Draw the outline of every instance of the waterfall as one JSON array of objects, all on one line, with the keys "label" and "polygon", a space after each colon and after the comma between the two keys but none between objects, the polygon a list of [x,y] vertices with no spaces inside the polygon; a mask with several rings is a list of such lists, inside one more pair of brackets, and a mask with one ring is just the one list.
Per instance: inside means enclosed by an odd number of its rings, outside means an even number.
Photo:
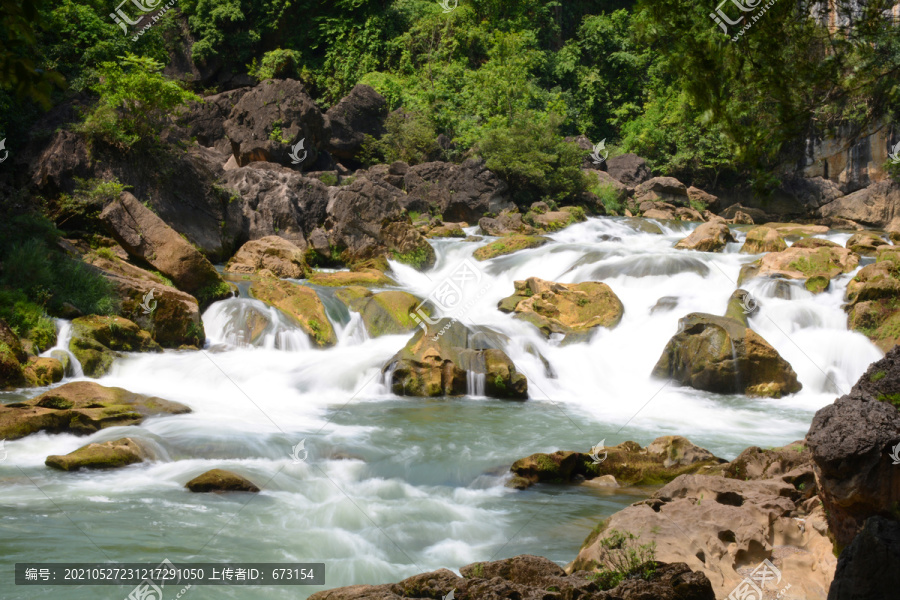
[{"label": "waterfall", "polygon": [[308,334],[278,310],[258,300],[238,297],[225,300],[215,303],[203,314],[203,321],[209,343],[213,345],[220,344],[230,348],[257,348],[295,352],[306,350],[313,346]]},{"label": "waterfall", "polygon": [[72,325],[70,321],[61,318],[55,320],[57,332],[57,337],[56,344],[39,355],[43,357],[51,357],[59,359],[66,367],[65,377],[71,377],[75,378],[84,376],[83,370],[80,363],[73,353],[69,350],[69,346],[72,336]]},{"label": "waterfall", "polygon": [[470,370],[467,373],[467,395],[473,397],[485,397],[485,386],[486,376],[484,372],[480,373]]}]

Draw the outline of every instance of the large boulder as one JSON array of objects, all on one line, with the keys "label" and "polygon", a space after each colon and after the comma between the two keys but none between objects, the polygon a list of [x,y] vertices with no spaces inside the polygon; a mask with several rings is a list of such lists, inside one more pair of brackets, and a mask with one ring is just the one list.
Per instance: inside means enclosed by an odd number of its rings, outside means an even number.
[{"label": "large boulder", "polygon": [[875,515],[898,521],[896,508],[900,499],[900,476],[891,454],[900,442],[900,348],[895,347],[882,359],[870,365],[848,394],[816,412],[807,436],[814,463],[820,497],[825,507],[830,530],[840,548],[849,545],[866,520]]},{"label": "large boulder", "polygon": [[524,400],[528,398],[526,377],[517,371],[515,366],[502,349],[496,348],[491,340],[480,332],[471,330],[455,320],[445,318],[428,324],[426,328],[420,328],[403,349],[391,358],[383,368],[388,386],[398,395],[426,397],[463,395],[467,393],[470,373],[484,376],[485,394],[490,397]]},{"label": "large boulder", "polygon": [[148,332],[143,330],[135,323],[122,317],[114,316],[106,317],[94,315],[86,317],[80,317],[72,320],[72,335],[69,345],[69,349],[82,366],[84,374],[90,377],[100,377],[108,372],[115,359],[122,356],[121,352],[158,352],[162,350]]},{"label": "large boulder", "polygon": [[831,279],[855,269],[859,262],[859,256],[848,249],[827,245],[817,245],[817,247],[804,247],[796,244],[780,252],[768,253],[753,264],[742,267],[739,282],[741,284],[754,277],[783,278],[804,281],[805,288],[814,293],[824,291],[829,285]]},{"label": "large boulder", "polygon": [[547,338],[552,334],[563,334],[568,342],[586,339],[595,327],[613,328],[620,322],[624,311],[623,304],[607,284],[600,282],[586,282],[574,284],[562,284],[535,278],[522,281],[515,281],[515,294],[500,301],[498,306],[501,311],[514,313],[516,317],[534,324]]},{"label": "large boulder", "polygon": [[59,359],[51,357],[42,357],[30,356],[24,366],[24,374],[25,380],[30,387],[44,387],[62,381],[65,375],[65,367]]},{"label": "large boulder", "polygon": [[469,158],[460,165],[443,162],[429,162],[410,167],[404,176],[404,187],[408,195],[401,202],[404,207],[422,212],[439,212],[445,221],[455,221],[476,222],[487,213],[496,214],[513,206],[508,193],[508,185],[494,173],[487,169],[483,160]]},{"label": "large boulder", "polygon": [[818,210],[818,216],[825,218],[834,218],[847,219],[873,228],[891,231],[900,231],[900,183],[892,179],[888,179],[841,197],[821,206]]},{"label": "large boulder", "polygon": [[478,222],[481,230],[485,235],[492,236],[503,237],[517,234],[528,235],[532,235],[536,233],[535,227],[523,221],[523,215],[516,209],[514,210],[503,210],[500,214],[495,217],[482,217]]},{"label": "large boulder", "polygon": [[331,225],[330,238],[345,263],[352,264],[369,259],[385,257],[400,261],[421,269],[430,268],[435,262],[434,250],[425,237],[415,230],[399,204],[403,194],[400,190],[384,182],[358,179],[351,184],[340,189],[329,203],[328,208],[329,221]]},{"label": "large boulder", "polygon": [[629,189],[627,185],[616,179],[606,171],[591,168],[583,170],[589,182],[589,191],[585,192],[580,203],[584,205],[593,213],[603,215],[607,214],[607,209],[598,193],[610,197],[617,205],[624,205],[629,196]]},{"label": "large boulder", "polygon": [[183,128],[191,139],[196,139],[200,145],[214,148],[229,156],[232,152],[231,142],[227,137],[224,125],[235,106],[245,94],[253,88],[244,87],[204,97],[202,102],[195,102],[190,104],[183,114],[178,117],[177,122]]},{"label": "large boulder", "polygon": [[876,262],[863,267],[847,285],[845,309],[848,313],[848,326],[852,329],[862,332],[885,352],[900,343],[900,308],[897,303],[900,296],[900,254],[897,247],[883,246],[876,249]]},{"label": "large boulder", "polygon": [[182,414],[191,412],[187,406],[159,398],[131,392],[122,388],[106,387],[92,382],[81,381],[64,384],[27,401],[0,405],[0,439],[13,440],[41,431],[79,435],[88,435],[107,427],[137,425],[147,417],[169,414]]},{"label": "large boulder", "polygon": [[308,170],[317,160],[319,149],[324,147],[331,135],[325,117],[299,81],[289,79],[285,80],[270,79],[261,82],[241,97],[232,110],[223,127],[231,143],[232,151],[238,165],[242,167],[256,161],[273,162],[292,167],[293,161],[290,155],[293,146],[303,140],[303,153],[308,153],[305,159],[293,168]]},{"label": "large boulder", "polygon": [[325,222],[329,197],[328,187],[318,179],[306,177],[295,171],[272,163],[256,162],[248,166],[228,171],[220,181],[240,199],[236,204],[240,207],[240,238],[246,240],[254,240],[269,236],[281,237],[303,249],[307,247],[307,239],[315,228]]},{"label": "large boulder", "polygon": [[636,186],[634,193],[633,201],[636,205],[640,205],[645,202],[664,202],[673,204],[677,206],[689,206],[689,198],[687,192],[687,186],[676,179],[672,177],[654,177]]},{"label": "large boulder", "polygon": [[846,248],[862,256],[875,256],[879,247],[889,245],[889,242],[885,241],[881,236],[873,232],[865,231],[852,235],[845,244]]},{"label": "large boulder", "polygon": [[123,248],[132,256],[151,265],[174,282],[178,288],[196,297],[204,304],[229,296],[231,292],[211,263],[187,241],[152,211],[126,191],[118,199],[110,204],[101,212],[100,219]]},{"label": "large boulder", "polygon": [[196,493],[219,492],[259,492],[260,490],[254,483],[243,477],[232,472],[220,469],[213,469],[202,474],[185,483],[185,487],[192,492]]},{"label": "large boulder", "polygon": [[47,457],[45,464],[52,468],[65,471],[76,471],[82,469],[94,470],[119,468],[144,461],[148,456],[146,449],[138,442],[131,438],[123,438],[117,440],[100,443],[93,443],[82,447],[64,456],[52,455]]},{"label": "large boulder", "polygon": [[337,292],[336,296],[352,310],[360,314],[369,336],[375,337],[408,333],[417,328],[417,322],[412,319],[411,315],[421,302],[418,298],[407,292],[398,290],[373,293],[367,289],[360,287],[348,287]]},{"label": "large boulder", "polygon": [[268,236],[245,243],[229,261],[225,268],[225,272],[240,274],[254,274],[266,268],[279,278],[288,278],[299,279],[304,277],[308,269],[304,257],[303,250],[289,241],[277,236]]},{"label": "large boulder", "polygon": [[670,339],[652,372],[655,377],[675,379],[679,383],[702,390],[726,394],[745,394],[753,396],[778,397],[800,391],[802,387],[789,363],[782,358],[775,349],[756,333],[737,320],[703,313],[691,313],[680,320],[678,333]]},{"label": "large boulder", "polygon": [[606,164],[606,171],[616,180],[629,187],[635,187],[651,178],[651,172],[645,160],[634,154],[629,153],[607,159]]},{"label": "large boulder", "polygon": [[722,250],[728,242],[734,242],[735,240],[726,224],[719,222],[708,222],[700,225],[695,229],[685,238],[676,243],[675,248],[682,249],[706,252],[714,252]]},{"label": "large boulder", "polygon": [[740,251],[743,253],[758,254],[772,252],[779,252],[786,249],[787,245],[784,239],[775,228],[765,226],[752,228],[747,234],[746,239]]},{"label": "large boulder", "polygon": [[331,133],[326,148],[337,159],[356,161],[367,135],[378,138],[384,133],[384,123],[388,113],[387,101],[371,87],[363,84],[357,84],[350,93],[327,111],[326,116],[330,123]]},{"label": "large boulder", "polygon": [[828,596],[828,600],[879,600],[895,597],[900,586],[900,522],[883,518],[878,516],[868,518],[860,532],[840,555],[832,584]]},{"label": "large boulder", "polygon": [[292,319],[310,338],[317,347],[329,347],[337,344],[337,337],[320,298],[314,290],[306,286],[279,279],[270,272],[263,269],[251,284],[250,293],[256,298],[278,309]]}]

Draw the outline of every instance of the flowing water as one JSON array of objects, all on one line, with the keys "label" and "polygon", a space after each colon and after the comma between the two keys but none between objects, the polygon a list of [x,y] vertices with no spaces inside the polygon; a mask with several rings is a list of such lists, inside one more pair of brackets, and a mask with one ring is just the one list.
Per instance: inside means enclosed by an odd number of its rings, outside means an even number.
[{"label": "flowing water", "polygon": [[[189,415],[151,419],[137,427],[107,429],[88,438],[39,434],[5,444],[6,460],[0,462],[0,549],[5,567],[0,579],[0,598],[124,598],[130,590],[120,587],[15,587],[11,581],[11,563],[31,561],[128,562],[325,562],[327,587],[395,581],[423,571],[530,553],[567,564],[596,522],[652,492],[648,489],[603,490],[584,486],[535,486],[523,492],[504,488],[511,462],[532,453],[564,449],[586,451],[603,440],[608,447],[630,439],[645,445],[661,435],[683,435],[724,458],[732,458],[747,446],[781,446],[804,436],[815,411],[849,388],[880,352],[862,335],[848,331],[841,305],[849,274],[835,281],[829,291],[815,296],[798,285],[759,280],[745,285],[761,305],[750,324],[791,363],[804,387],[801,393],[777,400],[704,393],[648,377],[681,316],[694,311],[723,314],[742,264],[756,258],[738,253],[740,242],[717,255],[673,250],[672,245],[692,227],[662,225],[663,235],[644,233],[640,219],[594,218],[552,235],[552,244],[481,263],[461,322],[488,326],[505,341],[505,351],[528,378],[530,399],[522,404],[484,398],[484,376],[470,371],[466,398],[404,399],[391,394],[380,371],[409,335],[369,338],[359,318],[334,299],[332,289],[319,289],[340,339],[336,347],[318,351],[282,314],[246,296],[217,303],[203,314],[208,339],[207,350],[127,356],[100,383],[180,401],[194,409]],[[496,310],[498,300],[513,293],[513,282],[533,276],[562,283],[603,279],[625,304],[624,318],[614,330],[599,330],[588,342],[565,345],[542,338],[534,327]],[[155,451],[154,461],[110,472],[62,473],[43,467],[46,455],[67,453],[87,443],[127,436],[143,439]],[[482,243],[436,240],[438,262],[427,274],[393,263],[399,287],[424,298]],[[184,482],[211,468],[225,468],[246,476],[265,490],[257,495],[196,495],[183,489]],[[184,598],[304,598],[322,587],[193,587]],[[5,403],[33,396],[42,389],[0,395]],[[826,237],[843,244],[850,234],[831,233]]]}]

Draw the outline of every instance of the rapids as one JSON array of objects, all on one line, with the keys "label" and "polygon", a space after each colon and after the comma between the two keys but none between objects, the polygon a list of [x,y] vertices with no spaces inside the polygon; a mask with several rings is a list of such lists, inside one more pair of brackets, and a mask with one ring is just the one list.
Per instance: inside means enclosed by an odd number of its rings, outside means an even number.
[{"label": "rapids", "polygon": [[[761,305],[750,324],[790,362],[804,387],[799,394],[776,400],[704,393],[648,377],[681,316],[694,311],[723,314],[742,265],[756,258],[738,253],[740,242],[717,254],[694,253],[671,248],[693,225],[661,224],[663,235],[642,232],[639,219],[593,218],[550,236],[554,243],[478,264],[469,309],[458,316],[463,323],[487,326],[508,338],[506,352],[528,379],[530,399],[522,404],[484,398],[484,375],[469,374],[469,396],[449,399],[410,399],[391,395],[380,370],[410,336],[368,337],[360,319],[332,297],[334,289],[318,288],[340,339],[336,347],[320,351],[283,315],[246,295],[214,304],[204,313],[207,349],[127,356],[100,383],[180,401],[194,409],[190,415],[152,419],[137,427],[107,429],[89,437],[38,434],[5,444],[6,459],[0,462],[0,551],[6,564],[31,561],[204,562],[325,562],[327,588],[350,584],[391,582],[424,571],[528,553],[544,555],[564,565],[573,558],[595,523],[653,491],[646,489],[607,490],[540,485],[518,492],[504,487],[510,463],[526,455],[563,449],[586,451],[602,440],[609,446],[631,439],[645,445],[658,436],[678,434],[724,458],[733,458],[747,446],[778,446],[804,437],[814,411],[848,390],[880,352],[865,336],[847,330],[842,300],[850,273],[834,281],[829,291],[815,296],[798,285],[756,280],[745,285]],[[589,342],[563,346],[540,335],[534,327],[496,310],[497,302],[513,292],[513,282],[533,276],[563,283],[603,279],[625,304],[624,318],[614,330],[599,330]],[[43,466],[46,456],[125,436],[140,438],[153,446],[157,460],[110,472],[60,473]],[[395,262],[391,265],[400,288],[424,298],[482,244],[453,239],[433,241],[439,260],[427,274]],[[191,478],[215,466],[237,471],[265,490],[256,496],[189,494],[182,486]],[[15,587],[7,572],[0,580],[0,598],[125,599],[130,589],[115,587]],[[303,599],[321,587],[193,587],[185,598]],[[0,394],[2,402],[13,402],[45,390]],[[291,449],[302,440],[309,455],[295,462]],[[850,235],[831,231],[827,238],[843,244]],[[67,322],[61,322],[60,345],[65,346]],[[671,299],[651,312],[663,296]]]}]

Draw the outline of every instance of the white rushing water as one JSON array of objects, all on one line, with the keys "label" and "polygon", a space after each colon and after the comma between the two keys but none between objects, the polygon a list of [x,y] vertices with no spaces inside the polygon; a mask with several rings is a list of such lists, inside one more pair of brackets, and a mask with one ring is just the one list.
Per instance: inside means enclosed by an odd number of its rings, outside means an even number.
[{"label": "white rushing water", "polygon": [[[380,371],[410,335],[369,338],[360,319],[333,299],[333,290],[320,290],[340,339],[334,348],[319,351],[284,315],[256,300],[239,297],[214,304],[203,315],[209,345],[204,352],[172,351],[120,359],[101,383],[184,403],[194,410],[190,415],[151,419],[137,427],[107,429],[87,438],[40,434],[5,444],[8,458],[0,464],[0,547],[6,563],[33,561],[251,561],[326,562],[327,586],[395,581],[421,571],[528,553],[544,555],[564,564],[573,558],[592,525],[650,491],[540,486],[518,493],[503,486],[509,464],[536,451],[587,450],[603,438],[609,446],[631,439],[644,445],[660,435],[683,435],[727,459],[749,446],[779,446],[804,436],[815,411],[846,391],[881,353],[863,335],[848,331],[841,303],[850,273],[836,280],[829,291],[815,296],[796,284],[754,280],[744,286],[761,304],[750,323],[792,365],[804,387],[800,393],[777,400],[710,394],[648,377],[680,318],[691,312],[723,314],[742,265],[756,258],[738,253],[740,242],[715,255],[677,250],[672,247],[691,227],[663,225],[664,234],[641,233],[639,220],[595,218],[552,235],[552,244],[477,264],[479,280],[465,290],[470,309],[458,316],[465,324],[486,326],[508,338],[505,350],[529,382],[529,402],[505,402],[484,398],[484,375],[468,373],[468,397],[456,399],[400,399],[389,392]],[[614,330],[599,330],[588,342],[565,345],[543,338],[534,327],[497,310],[497,301],[513,293],[513,282],[534,276],[562,283],[604,280],[622,300],[626,314]],[[155,460],[109,473],[58,473],[42,466],[47,455],[67,453],[87,443],[127,436],[145,440],[155,451]],[[423,298],[486,241],[435,240],[438,262],[427,274],[392,262],[398,286]],[[230,469],[251,479],[265,490],[256,497],[189,494],[183,483],[211,468]],[[15,588],[6,577],[0,581],[1,598],[73,598],[123,598],[122,588]],[[194,587],[189,598],[303,598],[320,588],[242,588]],[[308,456],[295,463],[292,450],[302,440]],[[828,238],[843,243],[847,234],[833,233]]]}]

